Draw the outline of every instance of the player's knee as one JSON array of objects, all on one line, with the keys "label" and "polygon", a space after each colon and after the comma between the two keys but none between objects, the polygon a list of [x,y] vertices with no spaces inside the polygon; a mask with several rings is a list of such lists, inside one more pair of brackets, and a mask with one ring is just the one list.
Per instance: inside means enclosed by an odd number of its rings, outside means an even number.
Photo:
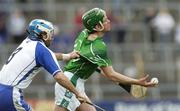
[{"label": "player's knee", "polygon": [[54,111],[68,111],[68,110],[62,107],[60,107],[56,105],[54,109]]}]

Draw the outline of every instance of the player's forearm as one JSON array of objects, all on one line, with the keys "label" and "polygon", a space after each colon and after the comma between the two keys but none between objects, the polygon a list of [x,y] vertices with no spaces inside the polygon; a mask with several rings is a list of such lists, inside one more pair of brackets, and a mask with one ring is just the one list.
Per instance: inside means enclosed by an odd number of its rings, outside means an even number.
[{"label": "player's forearm", "polygon": [[138,80],[133,78],[131,78],[122,74],[119,73],[114,70],[112,66],[104,66],[106,67],[101,67],[101,69],[105,75],[105,77],[106,77],[113,81],[113,82],[125,84],[139,84]]},{"label": "player's forearm", "polygon": [[113,72],[113,75],[112,73],[110,79],[115,82],[117,83],[126,84],[138,84],[138,83],[137,79],[131,78],[129,77],[116,72]]},{"label": "player's forearm", "polygon": [[63,60],[62,53],[55,53],[55,55],[58,61]]},{"label": "player's forearm", "polygon": [[72,92],[77,96],[79,93],[78,92],[70,81],[65,75],[61,73],[62,74],[58,74],[54,76],[55,80],[61,85],[67,89]]}]

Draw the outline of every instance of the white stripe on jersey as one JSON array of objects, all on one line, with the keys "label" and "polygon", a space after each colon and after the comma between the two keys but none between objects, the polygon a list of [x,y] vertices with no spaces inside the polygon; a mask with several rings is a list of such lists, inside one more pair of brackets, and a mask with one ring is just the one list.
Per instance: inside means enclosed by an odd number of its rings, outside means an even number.
[{"label": "white stripe on jersey", "polygon": [[26,110],[22,107],[21,101],[21,99],[20,95],[21,97],[19,90],[20,89],[14,88],[12,93],[12,97],[14,106],[17,110],[24,111]]},{"label": "white stripe on jersey", "polygon": [[[33,78],[40,70],[41,66],[45,67],[45,69],[53,75],[55,74],[55,72],[61,71],[54,53],[47,48],[42,42],[38,41],[33,41],[27,38],[27,39],[24,40],[19,46],[11,55],[8,60],[7,64],[5,64],[0,72],[0,83],[7,85],[15,86],[18,88],[23,89],[29,86]],[[46,55],[45,55],[46,53],[48,57],[47,58],[49,59],[46,59]],[[43,51],[44,49],[44,52],[40,53],[39,52]],[[40,47],[42,49],[37,49]],[[43,54],[41,55],[37,56],[39,55],[37,54]],[[44,53],[44,57],[42,56]],[[49,67],[51,68],[49,69],[48,69]],[[50,59],[51,61],[48,60]],[[49,65],[51,66],[47,66]],[[39,57],[40,56],[42,57]]]}]

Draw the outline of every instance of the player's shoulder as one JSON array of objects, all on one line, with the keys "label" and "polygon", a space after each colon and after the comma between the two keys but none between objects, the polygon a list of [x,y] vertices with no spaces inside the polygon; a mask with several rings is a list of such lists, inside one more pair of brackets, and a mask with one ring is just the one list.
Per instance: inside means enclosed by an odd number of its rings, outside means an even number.
[{"label": "player's shoulder", "polygon": [[39,41],[37,41],[37,47],[42,47],[47,48],[43,42]]},{"label": "player's shoulder", "polygon": [[84,41],[84,39],[88,37],[88,33],[86,29],[85,29],[81,31],[78,35],[75,41],[75,43],[79,41]]},{"label": "player's shoulder", "polygon": [[27,37],[27,38],[23,40],[22,44],[28,46],[28,45],[32,46],[33,45],[38,45],[36,44],[40,41],[36,41],[32,40]]},{"label": "player's shoulder", "polygon": [[83,37],[83,38],[88,36],[88,32],[87,29],[82,30],[79,34],[78,37]]},{"label": "player's shoulder", "polygon": [[47,47],[46,46],[43,42],[39,41],[38,40],[36,47],[36,51],[43,52],[51,52],[49,48]]},{"label": "player's shoulder", "polygon": [[88,34],[88,30],[87,29],[83,29],[85,30],[82,30],[80,34],[81,34],[85,36],[89,35]]},{"label": "player's shoulder", "polygon": [[98,38],[93,42],[93,46],[99,49],[103,49],[108,47],[107,46],[106,43],[101,39],[103,38]]},{"label": "player's shoulder", "polygon": [[34,50],[35,46],[36,48],[37,42],[33,41],[28,38],[27,38],[25,39],[24,39],[20,45],[19,46],[19,47],[23,47],[23,49],[25,49],[28,50],[26,49],[30,50]]}]

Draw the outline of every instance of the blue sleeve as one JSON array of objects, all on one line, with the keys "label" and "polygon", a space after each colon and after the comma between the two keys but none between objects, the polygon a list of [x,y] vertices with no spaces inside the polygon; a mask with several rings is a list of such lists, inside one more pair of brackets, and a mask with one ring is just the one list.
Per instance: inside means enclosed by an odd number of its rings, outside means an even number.
[{"label": "blue sleeve", "polygon": [[48,48],[44,46],[40,43],[37,43],[37,44],[35,52],[35,58],[37,65],[44,67],[48,72],[54,76],[56,73],[57,75],[57,72],[61,71],[61,70],[58,63],[56,58],[54,54],[53,56],[53,53],[48,49],[46,49]]}]

